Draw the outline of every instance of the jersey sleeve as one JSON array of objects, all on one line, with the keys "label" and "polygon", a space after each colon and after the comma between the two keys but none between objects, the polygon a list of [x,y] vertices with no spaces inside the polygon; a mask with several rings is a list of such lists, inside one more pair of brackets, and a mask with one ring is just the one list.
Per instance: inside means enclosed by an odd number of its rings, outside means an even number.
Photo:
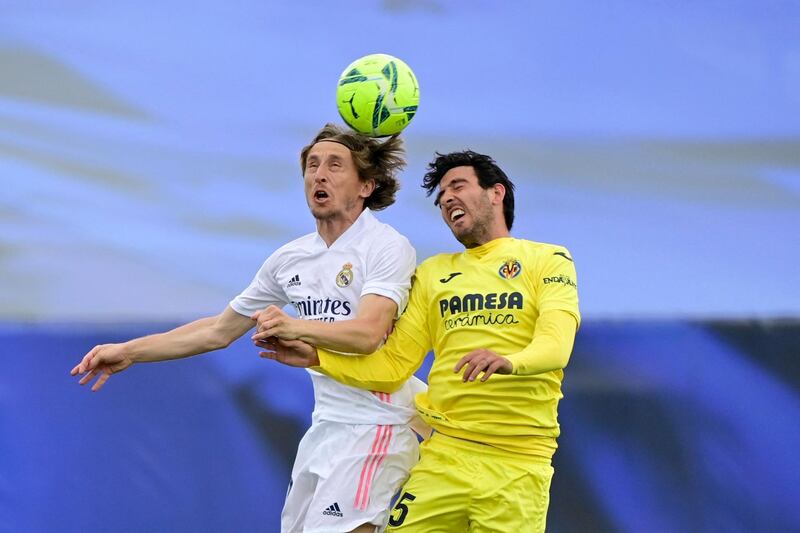
[{"label": "jersey sleeve", "polygon": [[572,314],[561,310],[548,310],[538,316],[532,341],[522,351],[505,356],[512,364],[512,373],[516,375],[532,375],[564,368],[568,363],[573,347],[577,324]]},{"label": "jersey sleeve", "polygon": [[344,355],[318,348],[319,365],[316,369],[345,384],[368,390],[387,392],[394,392],[400,388],[421,365],[426,355],[432,347],[430,334],[427,325],[427,315],[428,299],[424,281],[420,279],[416,279],[411,290],[408,307],[397,322],[394,329],[380,349],[372,354],[358,356]]},{"label": "jersey sleeve", "polygon": [[368,294],[376,294],[392,299],[397,305],[397,319],[404,310],[408,301],[411,280],[416,264],[416,252],[406,238],[398,235],[396,239],[392,239],[388,244],[370,254],[369,271],[361,292],[362,297]]},{"label": "jersey sleeve", "polygon": [[285,293],[276,280],[276,271],[278,259],[276,254],[272,254],[264,263],[256,274],[248,287],[232,300],[229,305],[235,312],[248,317],[270,305],[282,307],[288,303]]},{"label": "jersey sleeve", "polygon": [[550,310],[564,310],[573,316],[579,327],[581,319],[578,304],[577,279],[575,266],[570,253],[565,247],[553,247],[542,260],[541,265],[533,280],[535,286],[538,302],[538,309],[540,314]]}]

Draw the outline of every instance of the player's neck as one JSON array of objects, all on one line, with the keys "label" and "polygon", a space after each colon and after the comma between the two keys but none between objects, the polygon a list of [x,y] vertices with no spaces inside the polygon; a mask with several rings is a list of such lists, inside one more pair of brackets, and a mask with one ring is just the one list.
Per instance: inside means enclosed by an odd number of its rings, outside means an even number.
[{"label": "player's neck", "polygon": [[503,238],[510,237],[510,233],[506,231],[502,233],[488,234],[484,235],[477,239],[465,240],[467,239],[461,241],[465,248],[469,249],[473,248],[477,248],[497,239]]},{"label": "player's neck", "polygon": [[477,229],[472,234],[457,238],[466,249],[475,248],[497,239],[510,237],[510,232],[505,223],[505,218],[501,219],[495,218],[489,226]]},{"label": "player's neck", "polygon": [[329,247],[345,232],[353,225],[358,218],[361,212],[346,212],[327,218],[316,218],[317,231],[325,243]]}]

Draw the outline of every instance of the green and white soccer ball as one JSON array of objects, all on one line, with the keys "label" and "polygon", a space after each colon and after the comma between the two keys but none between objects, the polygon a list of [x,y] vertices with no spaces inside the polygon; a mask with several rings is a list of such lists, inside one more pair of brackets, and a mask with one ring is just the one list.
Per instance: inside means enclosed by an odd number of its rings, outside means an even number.
[{"label": "green and white soccer ball", "polygon": [[393,135],[402,131],[416,114],[419,101],[419,88],[414,72],[401,60],[388,54],[372,54],[357,59],[346,68],[340,77],[337,90],[337,107],[342,118],[351,127],[360,133],[374,137]]}]

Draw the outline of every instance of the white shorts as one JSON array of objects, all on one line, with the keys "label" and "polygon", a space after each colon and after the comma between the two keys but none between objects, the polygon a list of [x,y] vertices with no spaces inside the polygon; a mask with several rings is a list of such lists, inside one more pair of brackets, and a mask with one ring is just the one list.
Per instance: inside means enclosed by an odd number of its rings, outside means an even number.
[{"label": "white shorts", "polygon": [[409,470],[419,461],[418,440],[415,433],[405,425],[355,425],[324,421],[313,424],[300,442],[292,473],[292,477],[281,517],[281,533],[337,533],[348,532],[365,523],[375,524],[382,531],[387,522],[391,500],[407,479]]}]

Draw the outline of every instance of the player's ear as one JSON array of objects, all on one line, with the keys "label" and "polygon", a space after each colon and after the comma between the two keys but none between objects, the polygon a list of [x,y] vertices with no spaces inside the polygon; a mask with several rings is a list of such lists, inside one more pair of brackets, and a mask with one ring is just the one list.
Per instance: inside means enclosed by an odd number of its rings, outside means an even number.
[{"label": "player's ear", "polygon": [[495,183],[491,188],[493,192],[492,201],[493,204],[496,205],[502,204],[505,196],[506,190],[504,185],[500,183]]},{"label": "player's ear", "polygon": [[365,199],[369,197],[376,189],[376,184],[374,179],[369,179],[361,182],[361,189],[360,196]]}]

